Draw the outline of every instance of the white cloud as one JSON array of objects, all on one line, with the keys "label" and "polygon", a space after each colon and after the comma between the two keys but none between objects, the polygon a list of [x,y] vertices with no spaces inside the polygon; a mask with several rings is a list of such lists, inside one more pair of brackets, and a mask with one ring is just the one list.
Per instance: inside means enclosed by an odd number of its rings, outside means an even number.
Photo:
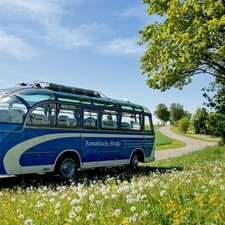
[{"label": "white cloud", "polygon": [[141,4],[136,4],[138,5],[134,5],[126,9],[122,12],[118,13],[117,14],[124,17],[134,17],[142,19],[147,19],[148,17],[148,15],[146,11],[147,7],[145,3],[145,5]]},{"label": "white cloud", "polygon": [[126,39],[116,39],[108,42],[103,48],[103,53],[107,54],[118,55],[127,55],[140,54],[144,52],[143,46],[139,46],[137,43],[137,39],[135,38],[128,38]]},{"label": "white cloud", "polygon": [[7,34],[1,31],[0,32],[0,52],[6,53],[6,54],[16,58],[20,60],[29,60],[35,56],[38,54],[36,53],[35,53],[34,49],[33,49],[28,45],[20,38],[10,35]]},{"label": "white cloud", "polygon": [[55,0],[37,0],[33,1],[29,0],[0,0],[0,9],[2,13],[7,12],[8,12],[8,16],[13,15],[24,16],[28,16],[33,19],[37,19],[41,22],[44,22],[45,20],[52,19],[58,17],[63,12],[59,1]]},{"label": "white cloud", "polygon": [[72,49],[76,47],[85,47],[90,46],[95,44],[95,42],[99,40],[102,36],[114,33],[113,29],[106,25],[102,23],[92,23],[94,24],[87,25],[83,25],[75,29],[66,28],[56,24],[53,25],[51,24],[48,25],[48,33],[46,37],[45,38],[49,44],[56,46],[57,48]]},{"label": "white cloud", "polygon": [[[23,24],[24,27],[18,27],[18,29],[12,31],[23,35],[19,36],[29,35],[33,39],[45,41],[46,44],[55,46],[56,48],[65,49],[73,49],[79,47],[84,47],[93,45],[96,41],[101,39],[103,36],[110,35],[114,34],[114,30],[108,26],[103,23],[84,24],[78,27],[68,27],[63,24],[63,16],[68,13],[65,8],[73,4],[73,5],[81,2],[84,0],[67,0],[66,3],[62,0],[37,0],[33,1],[29,0],[0,0],[0,12],[4,13],[9,12],[10,16],[21,18],[26,20]],[[27,18],[31,18],[32,22],[35,22],[34,28],[38,27],[38,29],[35,29],[33,33],[29,23],[29,28],[26,26]],[[29,30],[29,33],[26,31]]]}]

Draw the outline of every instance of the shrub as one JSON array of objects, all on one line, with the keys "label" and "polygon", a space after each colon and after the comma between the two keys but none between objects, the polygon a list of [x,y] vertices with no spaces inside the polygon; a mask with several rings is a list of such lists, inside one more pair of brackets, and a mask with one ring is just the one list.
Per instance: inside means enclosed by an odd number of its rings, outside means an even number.
[{"label": "shrub", "polygon": [[190,123],[189,119],[186,117],[182,118],[179,122],[178,126],[178,130],[183,133],[186,133],[189,127]]}]

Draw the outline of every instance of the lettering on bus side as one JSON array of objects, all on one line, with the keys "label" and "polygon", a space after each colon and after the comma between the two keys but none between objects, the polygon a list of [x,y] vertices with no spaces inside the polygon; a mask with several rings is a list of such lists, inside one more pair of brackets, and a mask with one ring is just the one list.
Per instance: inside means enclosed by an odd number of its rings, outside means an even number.
[{"label": "lettering on bus side", "polygon": [[85,146],[89,146],[88,147],[92,146],[99,147],[119,147],[121,146],[121,142],[117,140],[118,141],[111,141],[105,140],[107,141],[85,141]]}]

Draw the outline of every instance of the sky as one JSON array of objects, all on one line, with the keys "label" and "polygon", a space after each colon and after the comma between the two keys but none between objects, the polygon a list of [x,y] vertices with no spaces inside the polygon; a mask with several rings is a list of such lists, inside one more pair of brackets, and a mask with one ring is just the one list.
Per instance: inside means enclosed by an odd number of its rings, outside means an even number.
[{"label": "sky", "polygon": [[153,122],[157,124],[158,120],[154,115],[157,105],[163,103],[169,108],[171,103],[179,103],[183,105],[184,109],[194,114],[197,108],[203,107],[204,98],[201,88],[207,87],[212,78],[208,75],[196,75],[193,79],[192,83],[180,90],[173,88],[165,92],[151,89],[146,85],[147,75],[142,75],[140,59],[147,47],[136,44],[141,37],[138,31],[143,30],[146,25],[154,22],[159,19],[155,16],[149,16],[146,11],[147,5],[143,5],[141,0],[34,0],[0,0],[0,89],[14,86],[18,83],[37,80],[77,87],[96,90],[113,99],[126,99],[149,108],[153,115]]}]

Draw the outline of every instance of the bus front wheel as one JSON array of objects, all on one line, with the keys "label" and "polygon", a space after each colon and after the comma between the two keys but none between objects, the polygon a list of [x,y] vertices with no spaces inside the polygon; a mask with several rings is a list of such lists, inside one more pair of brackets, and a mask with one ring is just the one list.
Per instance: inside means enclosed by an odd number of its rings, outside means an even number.
[{"label": "bus front wheel", "polygon": [[130,164],[130,168],[134,170],[136,170],[138,167],[138,155],[136,154],[134,154],[131,159]]},{"label": "bus front wheel", "polygon": [[76,169],[76,165],[75,161],[71,158],[66,158],[62,160],[59,166],[59,173],[60,177],[64,180],[70,180],[75,174]]}]

